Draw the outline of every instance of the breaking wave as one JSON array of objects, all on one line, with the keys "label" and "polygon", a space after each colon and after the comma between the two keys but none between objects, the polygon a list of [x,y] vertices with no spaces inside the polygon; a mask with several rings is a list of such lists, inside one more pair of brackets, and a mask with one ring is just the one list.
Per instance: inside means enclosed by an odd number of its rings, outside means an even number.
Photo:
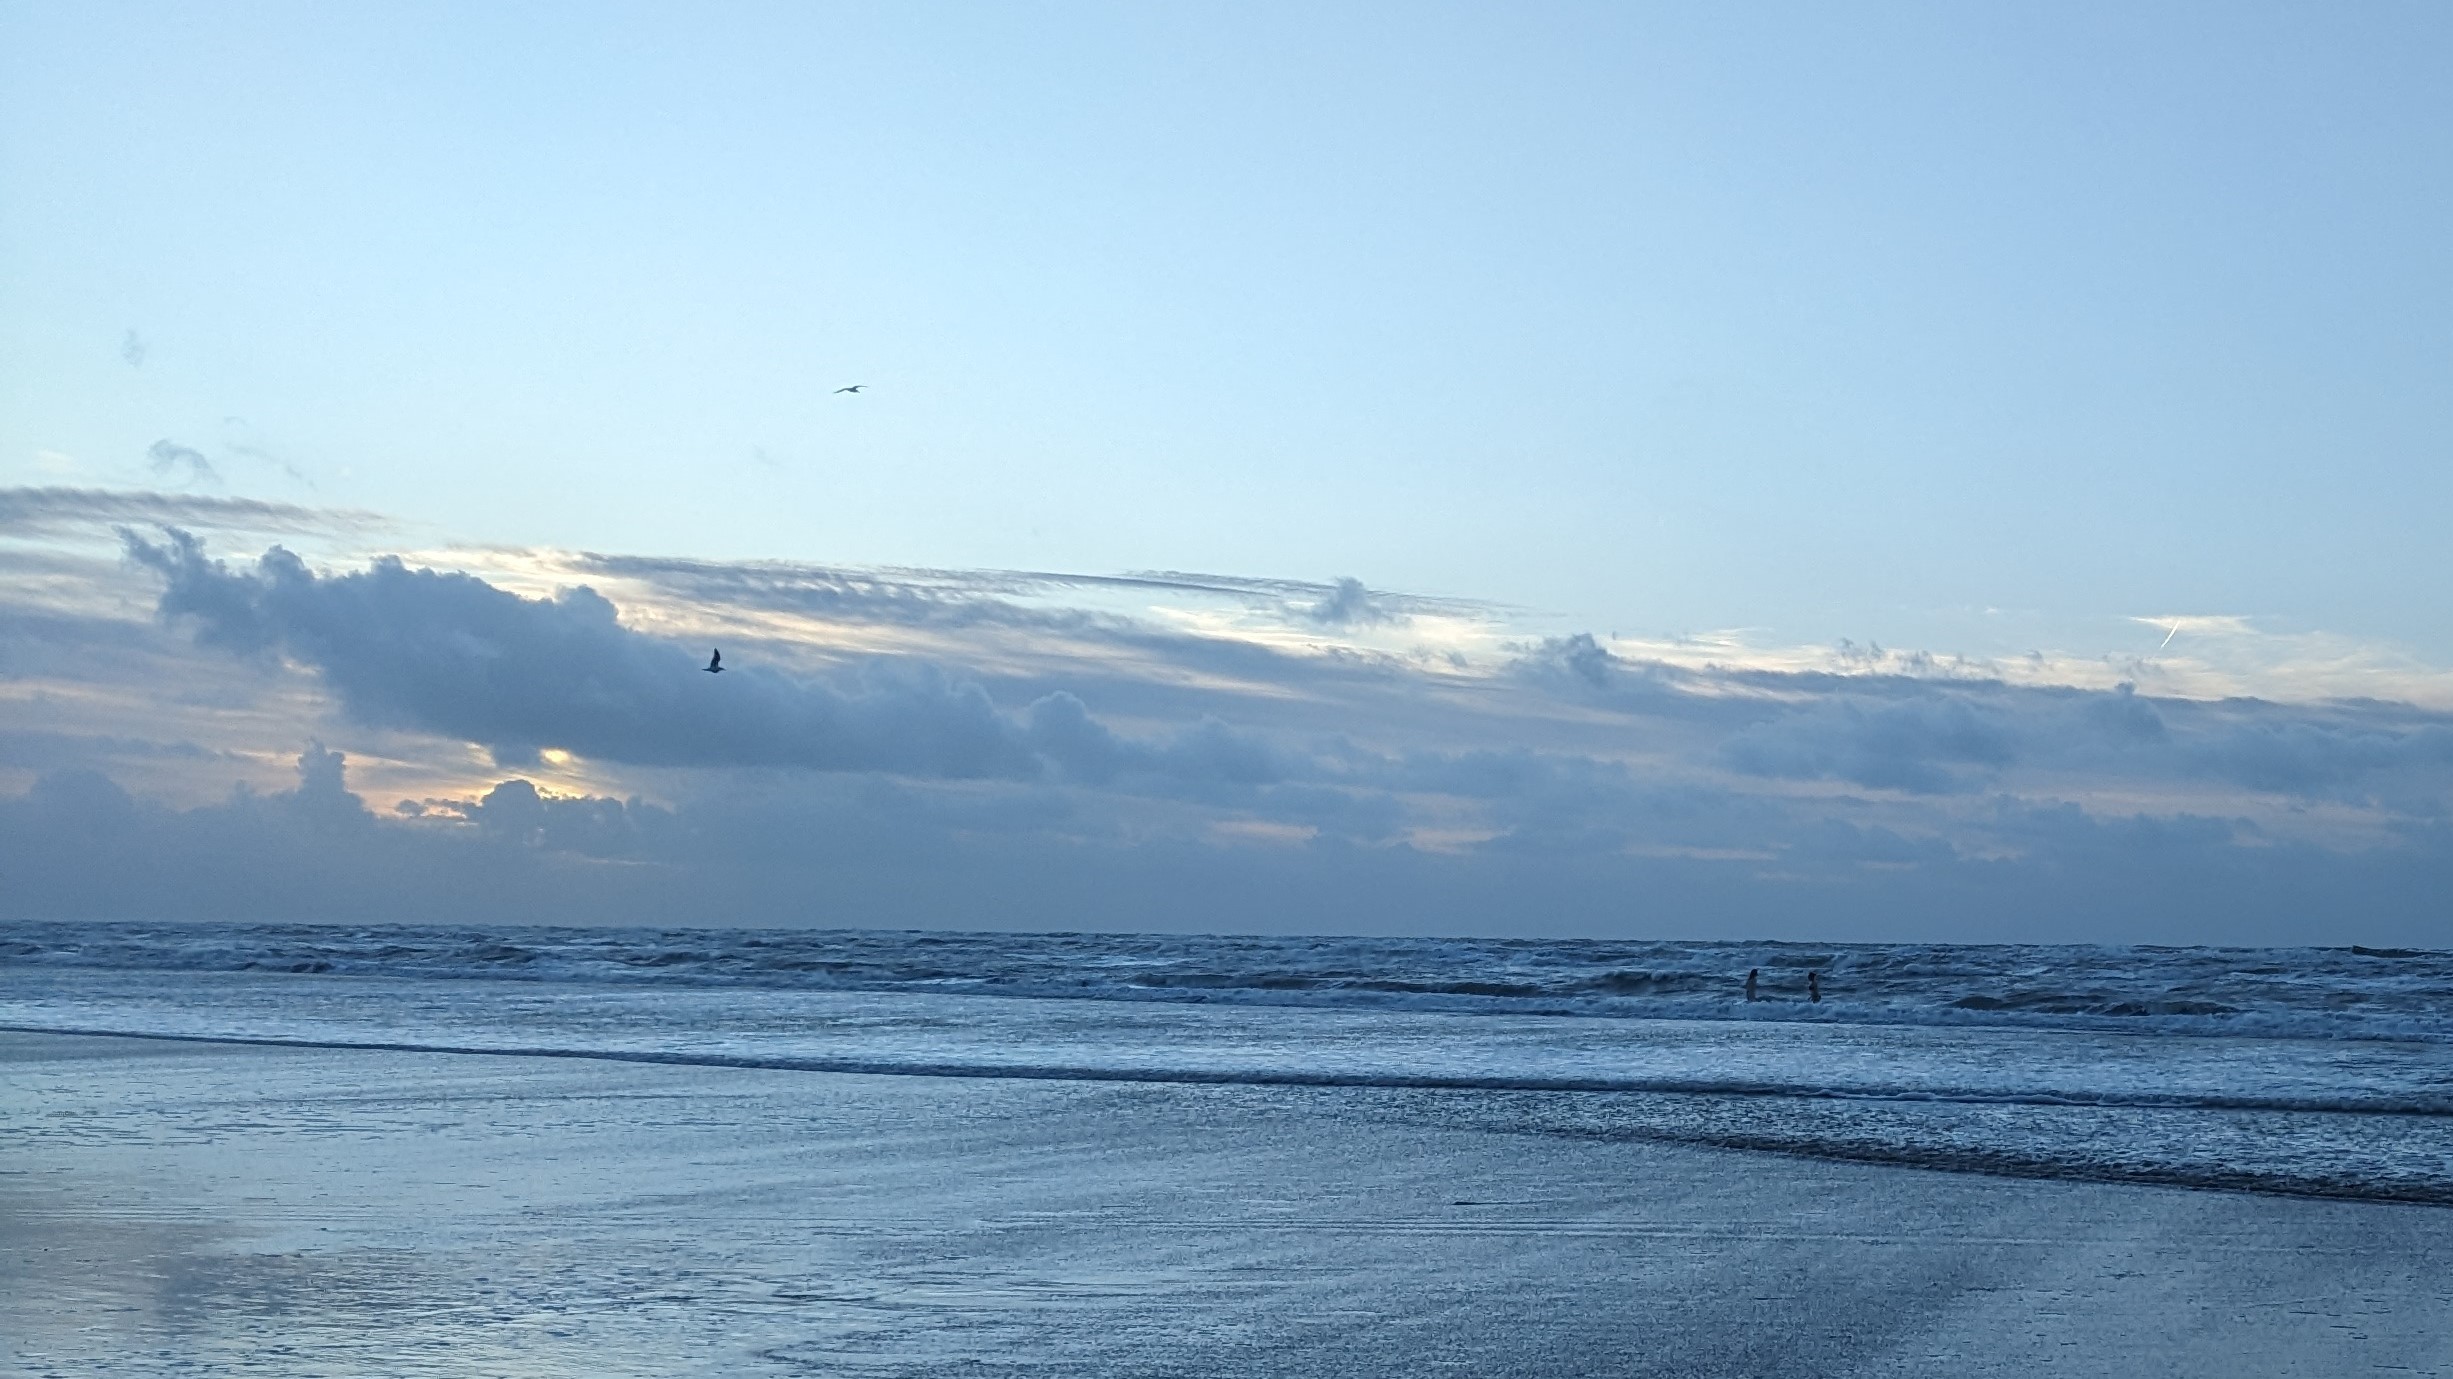
[{"label": "breaking wave", "polygon": [[[0,1029],[417,1054],[497,1055],[839,1074],[1163,1084],[1516,1132],[1667,1141],[1942,1169],[2453,1205],[2453,955],[2427,950],[1875,945],[903,933],[899,932],[17,923],[0,926]],[[1743,997],[1750,968],[1762,1000]],[[1825,999],[1805,999],[1811,971]]]},{"label": "breaking wave", "polygon": [[[1749,1019],[2064,1028],[2208,1035],[2453,1041],[2453,952],[2371,947],[2276,949],[2081,945],[1804,945],[1784,943],[963,933],[839,930],[663,930],[518,927],[19,923],[0,925],[0,966],[160,971],[253,971],[405,978],[871,991],[1657,1019]],[[1764,1000],[1745,1002],[1741,982],[1754,968]],[[1806,972],[1818,972],[1824,1000],[1805,1000]]]}]

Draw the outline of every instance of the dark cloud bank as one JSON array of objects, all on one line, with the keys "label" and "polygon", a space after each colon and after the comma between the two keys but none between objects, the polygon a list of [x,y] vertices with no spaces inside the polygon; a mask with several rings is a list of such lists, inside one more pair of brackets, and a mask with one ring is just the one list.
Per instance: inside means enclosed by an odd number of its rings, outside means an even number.
[{"label": "dark cloud bank", "polygon": [[[472,576],[387,561],[321,574],[281,548],[231,567],[176,529],[125,544],[159,589],[159,613],[211,657],[307,667],[351,723],[487,748],[500,781],[472,798],[370,806],[349,790],[339,753],[307,750],[296,788],[181,811],[131,795],[50,739],[27,747],[43,773],[29,794],[0,801],[0,910],[25,915],[394,919],[517,917],[582,922],[2199,941],[2451,944],[2453,722],[2407,705],[2208,703],[1915,675],[1701,671],[1618,659],[1587,636],[1529,646],[1508,673],[1457,691],[1370,657],[1300,657],[1012,603],[941,581],[926,590],[687,562],[632,567],[739,610],[809,608],[895,625],[1047,632],[1273,688],[1272,694],[1056,671],[980,673],[882,657],[792,675],[745,655],[722,677],[699,673],[705,650],[638,632],[588,588],[528,599]],[[547,748],[653,779],[658,800],[554,796],[522,778]],[[1319,626],[1402,623],[1407,605],[1348,584],[1264,593]],[[2181,804],[2078,807],[2074,799],[2158,795]]]},{"label": "dark cloud bank", "polygon": [[670,807],[630,800],[550,797],[519,778],[413,818],[381,819],[345,788],[340,756],[310,747],[296,789],[179,811],[133,797],[90,770],[51,772],[26,796],[0,801],[0,867],[9,878],[9,913],[63,918],[162,917],[340,921],[516,919],[584,923],[1320,932],[1605,933],[2006,940],[2443,943],[2439,900],[2453,885],[2453,838],[2439,825],[2380,855],[2348,856],[2297,843],[2243,849],[2223,820],[2094,819],[2075,809],[2008,809],[2002,826],[2031,847],[2028,859],[1972,860],[1943,845],[1836,823],[1788,838],[1777,867],[1704,857],[1638,857],[1531,832],[1508,845],[1446,854],[1324,836],[1300,846],[1218,846],[1182,836],[1141,837],[1123,820],[1037,801],[950,799],[880,779],[810,777],[749,781]]},{"label": "dark cloud bank", "polygon": [[485,745],[499,764],[533,763],[544,747],[625,765],[881,772],[944,779],[1076,776],[1102,781],[1130,771],[1239,777],[1265,770],[1266,749],[1206,722],[1160,742],[1127,742],[1097,723],[1068,694],[1047,694],[1017,713],[1002,713],[979,684],[924,663],[874,658],[832,684],[737,664],[721,676],[700,674],[701,652],[623,628],[610,601],[583,586],[547,599],[525,599],[470,575],[411,568],[389,557],[362,572],[322,578],[278,546],[242,572],[206,557],[196,539],[173,528],[159,545],[130,533],[129,555],[163,577],[162,614],[193,623],[200,642],[242,655],[282,653],[316,667],[350,713],[370,725],[427,732]]}]

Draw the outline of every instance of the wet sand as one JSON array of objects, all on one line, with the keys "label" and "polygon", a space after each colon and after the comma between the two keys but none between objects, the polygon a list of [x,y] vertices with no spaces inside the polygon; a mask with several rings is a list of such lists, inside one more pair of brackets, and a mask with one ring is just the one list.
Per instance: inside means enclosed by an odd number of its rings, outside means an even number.
[{"label": "wet sand", "polygon": [[2010,1180],[1692,1148],[1474,1130],[1421,1114],[1424,1101],[1329,1091],[891,1077],[0,1034],[0,1370],[11,1374],[826,1375],[2453,1375],[2453,1210],[2150,1188]]}]

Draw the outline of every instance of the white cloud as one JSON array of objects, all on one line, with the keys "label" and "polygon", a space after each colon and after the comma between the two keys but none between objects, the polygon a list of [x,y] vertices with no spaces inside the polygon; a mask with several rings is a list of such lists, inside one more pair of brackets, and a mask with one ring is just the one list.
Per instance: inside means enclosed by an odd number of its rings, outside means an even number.
[{"label": "white cloud", "polygon": [[[2246,648],[2233,666],[2038,656],[1999,666],[1876,646],[1762,648],[1736,633],[1673,640],[1537,635],[1508,610],[1287,580],[860,569],[432,546],[412,558],[363,554],[386,531],[364,515],[162,494],[0,491],[0,690],[17,708],[0,743],[0,779],[22,821],[115,798],[77,772],[105,771],[162,847],[150,885],[195,877],[197,836],[253,838],[329,889],[408,869],[421,849],[519,836],[524,875],[611,865],[738,887],[745,902],[823,883],[917,923],[976,906],[1049,919],[1060,896],[1121,924],[1133,904],[1156,926],[1266,893],[1287,927],[1354,927],[1403,903],[1443,928],[1600,928],[1633,897],[1686,908],[1645,926],[1697,933],[1817,910],[1931,932],[1996,909],[2052,936],[2045,896],[2093,906],[2071,926],[2149,925],[2159,937],[2319,933],[2303,897],[2332,886],[2410,924],[2438,922],[2423,883],[2445,871],[2453,793],[2453,717],[2410,696],[2262,698],[2170,692],[2186,675],[2325,685],[2388,657],[2211,619],[2197,649]],[[265,811],[309,738],[348,752],[351,786],[373,802],[339,861],[301,862],[297,815]],[[111,524],[213,524],[209,539],[131,526],[124,562],[94,544]],[[2166,873],[2198,876],[2207,899],[2174,913]],[[1424,628],[1460,628],[1446,654],[1421,654]],[[727,675],[699,672],[711,640],[725,646]],[[253,782],[255,805],[225,797],[233,778]],[[334,764],[310,753],[327,805]]]}]

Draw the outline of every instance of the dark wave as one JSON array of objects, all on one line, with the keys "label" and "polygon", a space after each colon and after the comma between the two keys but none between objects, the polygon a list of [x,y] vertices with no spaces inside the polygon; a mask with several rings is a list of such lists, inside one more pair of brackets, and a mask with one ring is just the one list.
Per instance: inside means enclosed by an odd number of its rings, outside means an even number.
[{"label": "dark wave", "polygon": [[1582,1138],[1630,1140],[1782,1154],[1796,1157],[2017,1178],[2140,1185],[2299,1197],[2453,1207],[2453,1181],[2418,1173],[2378,1176],[2233,1163],[2121,1162],[2035,1152],[2010,1146],[1934,1146],[1914,1144],[1864,1144],[1841,1139],[1767,1131],[1713,1130],[1643,1127],[1612,1131],[1550,1131]]},{"label": "dark wave", "polygon": [[1236,1086],[1635,1094],[1981,1105],[2281,1112],[2453,1119],[2453,1096],[2402,1094],[2337,1097],[2101,1090],[2001,1090],[1868,1085],[1838,1087],[1763,1079],[1573,1076],[1287,1067],[1180,1066],[868,1057],[836,1057],[557,1045],[479,1044],[296,1035],[210,1034],[104,1027],[0,1022],[0,1031],[255,1046],[597,1061],[857,1075]]},{"label": "dark wave", "polygon": [[[2269,949],[2006,945],[1803,945],[1783,943],[966,933],[824,930],[674,929],[18,922],[0,925],[0,966],[159,971],[244,971],[435,980],[503,980],[957,994],[1639,1018],[1786,1020],[2068,1028],[2156,1033],[2453,1041],[2453,952],[2399,948]],[[1757,971],[1760,1002],[1742,998],[1747,971]],[[1807,972],[1815,972],[1824,1000],[1807,1000]]]}]

